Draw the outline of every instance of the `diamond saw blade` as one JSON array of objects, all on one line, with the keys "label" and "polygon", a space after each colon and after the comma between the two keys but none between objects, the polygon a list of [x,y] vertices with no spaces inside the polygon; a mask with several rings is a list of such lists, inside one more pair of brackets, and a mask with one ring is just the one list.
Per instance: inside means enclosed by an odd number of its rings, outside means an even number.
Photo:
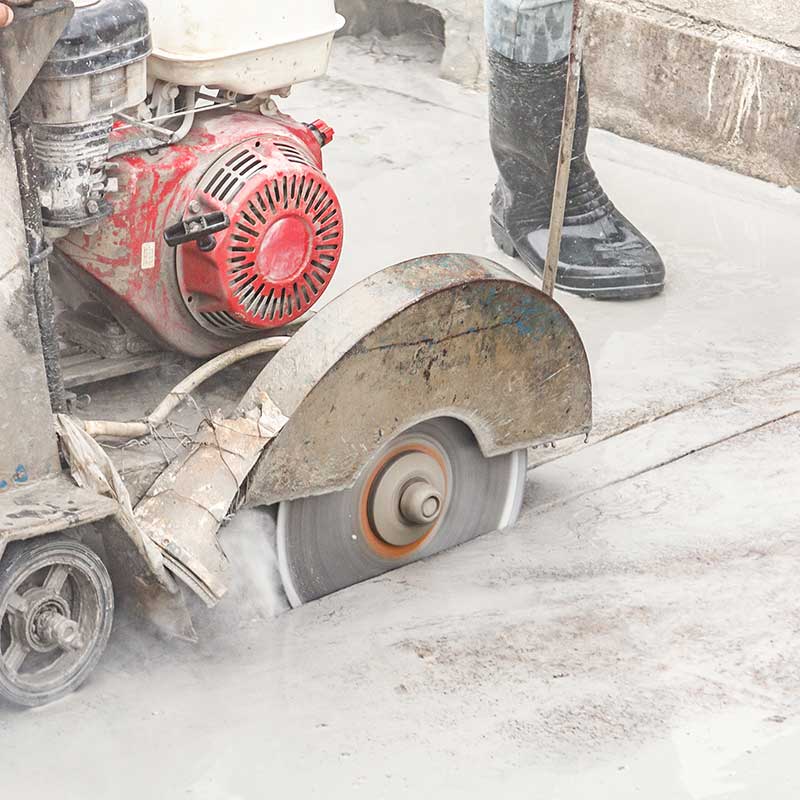
[{"label": "diamond saw blade", "polygon": [[525,450],[491,458],[484,458],[470,430],[459,421],[443,417],[419,424],[391,440],[375,453],[354,487],[343,491],[283,502],[278,511],[277,542],[279,566],[287,597],[294,607],[471,540],[476,536],[511,525],[520,513],[528,465]]}]

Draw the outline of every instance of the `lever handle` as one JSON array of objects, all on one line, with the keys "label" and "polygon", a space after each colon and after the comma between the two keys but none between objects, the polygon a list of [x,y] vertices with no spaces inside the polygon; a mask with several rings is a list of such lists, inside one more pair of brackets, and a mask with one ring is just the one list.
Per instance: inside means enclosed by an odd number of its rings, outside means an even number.
[{"label": "lever handle", "polygon": [[202,250],[212,250],[216,244],[213,238],[213,234],[226,229],[230,226],[230,219],[225,212],[217,211],[184,219],[166,229],[164,233],[164,241],[170,248],[196,240]]}]

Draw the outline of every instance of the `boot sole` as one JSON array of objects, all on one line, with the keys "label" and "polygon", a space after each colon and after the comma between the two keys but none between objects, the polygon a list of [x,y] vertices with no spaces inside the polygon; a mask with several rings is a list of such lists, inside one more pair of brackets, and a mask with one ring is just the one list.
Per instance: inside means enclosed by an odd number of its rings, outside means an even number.
[{"label": "boot sole", "polygon": [[[656,296],[661,293],[664,287],[664,283],[648,284],[634,284],[621,286],[601,287],[590,287],[566,284],[557,279],[555,285],[559,289],[579,296],[603,300],[629,300],[644,299]],[[522,259],[511,238],[503,226],[495,219],[491,217],[491,230],[493,238],[498,246],[507,256],[521,260],[539,279],[543,277],[543,267],[535,264],[531,264]]]}]

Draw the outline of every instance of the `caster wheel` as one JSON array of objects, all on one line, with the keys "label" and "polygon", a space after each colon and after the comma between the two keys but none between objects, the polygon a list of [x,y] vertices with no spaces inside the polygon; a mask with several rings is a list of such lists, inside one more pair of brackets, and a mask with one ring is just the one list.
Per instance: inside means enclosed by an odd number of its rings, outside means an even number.
[{"label": "caster wheel", "polygon": [[112,626],[114,601],[111,581],[105,566],[95,553],[83,544],[67,537],[54,536],[10,544],[0,562],[0,696],[18,705],[37,706],[51,702],[75,690],[87,677],[99,660],[106,646]]}]

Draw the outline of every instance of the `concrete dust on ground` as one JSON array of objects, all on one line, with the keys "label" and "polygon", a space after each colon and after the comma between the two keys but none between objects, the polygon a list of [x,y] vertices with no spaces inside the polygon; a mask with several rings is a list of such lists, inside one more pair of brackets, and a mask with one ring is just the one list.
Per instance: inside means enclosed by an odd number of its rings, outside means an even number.
[{"label": "concrete dust on ground", "polygon": [[754,477],[754,466],[772,459],[790,474],[800,469],[800,424],[793,418],[541,512],[536,510],[537,471],[532,472],[528,505],[517,527],[270,620],[235,620],[205,636],[197,647],[159,641],[146,632],[120,626],[100,671],[82,691],[49,709],[1,717],[6,785],[39,797],[51,784],[32,754],[47,742],[50,768],[59,774],[61,797],[134,797],[158,787],[156,796],[253,797],[266,786],[306,797],[349,797],[358,787],[373,797],[474,796],[491,791],[510,797],[529,797],[531,789],[552,797],[760,797],[756,787],[769,785],[771,798],[795,798],[800,782],[783,758],[800,740],[800,671],[797,558],[800,547],[796,503],[782,491],[779,476]]}]

